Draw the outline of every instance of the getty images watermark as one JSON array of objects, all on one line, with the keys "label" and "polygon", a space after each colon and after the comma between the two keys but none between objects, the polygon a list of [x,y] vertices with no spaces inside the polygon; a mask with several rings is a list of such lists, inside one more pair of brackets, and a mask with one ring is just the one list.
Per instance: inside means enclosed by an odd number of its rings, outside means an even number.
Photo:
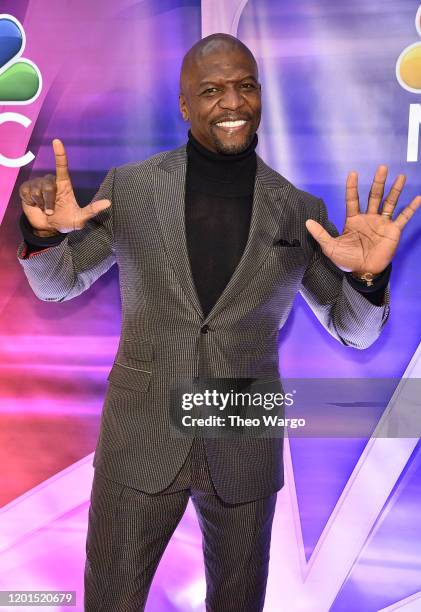
[{"label": "getty images watermark", "polygon": [[289,378],[280,380],[266,381],[255,379],[194,379],[177,386],[171,393],[171,406],[170,411],[174,435],[213,437],[239,436],[270,437],[347,438],[421,438],[421,378],[334,379]]},{"label": "getty images watermark", "polygon": [[285,427],[296,428],[305,426],[305,418],[286,418],[276,414],[263,413],[258,416],[247,416],[232,413],[233,408],[249,409],[250,407],[262,409],[266,411],[272,411],[277,408],[290,407],[294,405],[294,392],[284,393],[237,392],[232,389],[226,393],[214,389],[201,392],[189,393],[182,393],[181,404],[183,411],[191,411],[195,409],[204,407],[224,412],[224,416],[214,414],[210,414],[206,417],[193,416],[192,414],[186,414],[182,416],[182,426],[187,427],[216,427],[224,427],[228,424],[232,427],[261,427],[262,423],[266,427]]},{"label": "getty images watermark", "polygon": [[293,429],[305,427],[306,420],[297,416],[285,416],[285,410],[294,408],[295,391],[284,392],[279,379],[268,381],[243,378],[245,379],[197,379],[191,380],[173,390],[171,401],[171,413],[172,421],[178,431],[188,435],[200,435],[206,437],[260,436],[267,437],[284,437],[284,428]]}]

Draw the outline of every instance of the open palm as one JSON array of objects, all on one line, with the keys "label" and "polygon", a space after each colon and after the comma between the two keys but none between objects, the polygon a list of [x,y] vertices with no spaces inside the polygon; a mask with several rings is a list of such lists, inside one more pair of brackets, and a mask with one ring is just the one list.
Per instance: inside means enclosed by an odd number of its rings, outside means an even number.
[{"label": "open palm", "polygon": [[313,220],[308,220],[305,225],[313,237],[320,245],[323,252],[335,265],[345,271],[351,271],[357,274],[363,274],[368,272],[374,275],[381,273],[390,263],[395,253],[404,227],[421,204],[421,196],[415,197],[393,221],[392,216],[405,183],[405,175],[399,175],[392,186],[380,209],[383,198],[387,172],[387,166],[379,166],[376,172],[371,189],[367,208],[365,213],[361,213],[360,209],[358,191],[358,176],[356,172],[351,172],[348,176],[346,186],[346,221],[342,235],[335,238],[330,235],[320,224]]}]

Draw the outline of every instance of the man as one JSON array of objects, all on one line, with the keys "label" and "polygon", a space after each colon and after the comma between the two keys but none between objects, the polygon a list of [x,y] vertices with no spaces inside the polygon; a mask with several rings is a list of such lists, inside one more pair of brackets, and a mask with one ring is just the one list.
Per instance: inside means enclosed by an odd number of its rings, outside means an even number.
[{"label": "man", "polygon": [[343,344],[362,349],[374,343],[389,316],[389,267],[404,226],[421,203],[418,196],[392,221],[392,217],[406,177],[399,175],[382,205],[387,168],[381,165],[376,172],[366,213],[359,210],[356,172],[350,173],[347,182],[347,219],[341,236],[329,222],[323,201],[298,189],[264,163],[255,153],[261,110],[261,90],[256,62],[248,48],[232,35],[216,34],[197,42],[184,57],[180,81],[180,111],[191,126],[187,145],[154,156],[146,161],[111,169],[90,205],[81,208],[74,197],[63,144],[55,139],[56,174],[29,181],[20,186],[23,209],[21,225],[25,238],[17,253],[33,290],[40,299],[60,302],[78,296],[117,261],[119,267],[123,314],[120,344],[110,374],[94,461],[95,471],[89,515],[85,577],[85,610],[122,612],[143,609],[154,572],[191,495],[203,534],[207,585],[206,610],[214,612],[251,612],[263,610],[268,568],[270,537],[276,494],[283,484],[282,439],[251,437],[230,439],[174,436],[169,409],[171,389],[182,380],[196,378],[278,380],[278,331],[285,322],[296,294],[299,290],[324,326]]}]

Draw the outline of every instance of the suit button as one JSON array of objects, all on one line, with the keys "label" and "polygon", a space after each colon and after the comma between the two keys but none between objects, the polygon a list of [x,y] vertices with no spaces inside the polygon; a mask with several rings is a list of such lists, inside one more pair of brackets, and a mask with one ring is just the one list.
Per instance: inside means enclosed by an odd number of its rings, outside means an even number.
[{"label": "suit button", "polygon": [[202,334],[207,334],[209,330],[209,326],[206,324],[202,326],[200,331],[201,331]]}]

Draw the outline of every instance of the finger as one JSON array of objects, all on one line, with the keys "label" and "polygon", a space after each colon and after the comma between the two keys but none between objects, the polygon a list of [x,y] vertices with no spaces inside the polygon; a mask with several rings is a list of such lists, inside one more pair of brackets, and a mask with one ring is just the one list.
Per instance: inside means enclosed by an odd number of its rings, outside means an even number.
[{"label": "finger", "polygon": [[35,189],[34,187],[31,191],[31,198],[34,204],[40,208],[42,211],[44,208],[44,201],[40,189]]},{"label": "finger", "polygon": [[81,209],[82,218],[85,222],[94,217],[101,212],[105,210],[111,206],[111,201],[107,199],[98,200],[89,204]]},{"label": "finger", "polygon": [[68,166],[67,157],[63,143],[58,139],[54,139],[52,142],[55,156],[56,172],[56,181],[70,181],[70,176],[68,170]]},{"label": "finger", "polygon": [[32,207],[36,205],[32,200],[30,194],[30,189],[29,184],[26,180],[26,182],[22,183],[20,187],[19,188],[19,195],[23,203],[24,203]]},{"label": "finger", "polygon": [[55,203],[57,190],[56,186],[55,177],[52,181],[50,178],[44,177],[41,183],[41,191],[45,206],[44,210],[47,215],[53,214],[55,209]]},{"label": "finger", "polygon": [[406,176],[401,173],[395,180],[383,204],[382,213],[389,213],[390,217],[393,213],[395,208],[406,181]]},{"label": "finger", "polygon": [[333,237],[317,222],[309,218],[306,222],[306,227],[309,232],[312,236],[320,245],[324,254],[325,254],[329,257],[333,252],[335,241]]},{"label": "finger", "polygon": [[23,206],[27,206],[34,207],[38,206],[31,200],[33,199],[26,199],[22,198],[21,201]]},{"label": "finger", "polygon": [[417,209],[421,206],[421,196],[416,196],[411,202],[397,217],[394,222],[399,228],[401,230],[402,230],[415,213]]},{"label": "finger", "polygon": [[379,207],[382,201],[384,193],[385,183],[387,178],[388,172],[388,167],[384,165],[380,165],[377,169],[374,178],[370,191],[369,195],[368,204],[366,212],[369,213],[374,214],[378,213]]},{"label": "finger", "polygon": [[38,179],[34,179],[31,183],[29,190],[29,196],[36,206],[38,206],[42,211],[44,208],[44,201],[42,196],[41,187],[41,181]]},{"label": "finger", "polygon": [[351,217],[356,215],[360,213],[359,201],[358,188],[358,172],[353,171],[348,174],[346,185],[346,216]]}]

